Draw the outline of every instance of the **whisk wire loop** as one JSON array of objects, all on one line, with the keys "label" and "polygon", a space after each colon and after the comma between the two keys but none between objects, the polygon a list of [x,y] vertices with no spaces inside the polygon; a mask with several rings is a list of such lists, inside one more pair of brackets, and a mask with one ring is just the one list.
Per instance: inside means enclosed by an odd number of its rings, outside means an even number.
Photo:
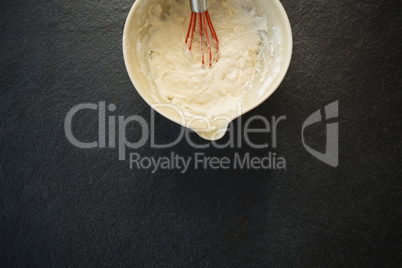
[{"label": "whisk wire loop", "polygon": [[[203,32],[204,30],[207,42],[209,58],[209,66],[212,67],[213,56],[212,55],[212,50],[208,30],[209,29],[211,36],[215,43],[217,56],[215,57],[217,63],[218,59],[219,45],[219,41],[215,30],[212,23],[208,10],[200,12],[196,12],[192,11],[191,14],[190,21],[186,37],[185,43],[189,45],[189,49],[191,52],[194,33],[196,28],[197,20],[199,25],[200,47],[203,67],[205,63],[203,43]],[[191,9],[194,10],[193,3],[190,1]],[[205,6],[207,7],[207,1]],[[198,2],[194,0],[193,2]]]}]

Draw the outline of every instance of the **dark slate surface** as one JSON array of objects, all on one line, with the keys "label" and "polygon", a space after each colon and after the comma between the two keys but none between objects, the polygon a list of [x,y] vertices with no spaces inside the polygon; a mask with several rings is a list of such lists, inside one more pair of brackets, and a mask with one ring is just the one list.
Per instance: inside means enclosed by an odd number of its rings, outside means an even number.
[{"label": "dark slate surface", "polygon": [[[82,150],[71,145],[64,134],[64,118],[71,108],[80,103],[105,101],[117,105],[115,115],[128,116],[136,114],[150,120],[150,109],[133,88],[124,66],[121,47],[122,32],[125,20],[133,1],[45,1],[1,0],[0,131],[1,164],[0,169],[0,267],[64,267],[157,266],[307,267],[401,267],[401,117],[401,2],[397,0],[282,1],[292,24],[294,36],[294,54],[288,74],[280,87],[270,99],[235,123],[235,129],[243,128],[246,119],[258,114],[266,117],[286,115],[287,119],[281,126],[276,153],[286,158],[287,170],[190,170],[183,175],[177,170],[161,170],[153,174],[148,170],[130,170],[127,162],[117,161],[117,149]],[[338,168],[333,168],[315,159],[303,148],[300,137],[301,123],[313,112],[339,99],[340,156]],[[264,156],[266,151],[253,149],[247,146],[240,148],[193,150],[184,139],[172,149],[183,157],[193,156],[194,152],[202,152],[209,156],[231,156],[235,153]],[[75,134],[82,140],[91,141],[97,138],[97,113],[83,112],[74,123]],[[159,142],[172,140],[182,128],[160,116],[156,116],[156,138]],[[153,150],[148,142],[143,148],[130,151],[149,156],[167,156],[171,150]],[[326,136],[309,137],[310,146],[319,147]],[[326,130],[323,124],[311,130],[309,136]],[[135,125],[128,133],[129,138],[140,137]],[[254,134],[253,139],[260,142],[267,138],[267,134]],[[203,141],[192,134],[193,141]]]}]

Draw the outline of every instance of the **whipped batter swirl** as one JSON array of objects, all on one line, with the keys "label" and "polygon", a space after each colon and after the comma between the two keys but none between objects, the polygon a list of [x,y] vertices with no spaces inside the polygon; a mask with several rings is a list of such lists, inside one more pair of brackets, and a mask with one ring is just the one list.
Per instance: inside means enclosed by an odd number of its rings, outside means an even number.
[{"label": "whipped batter swirl", "polygon": [[[218,56],[214,45],[211,39],[214,57],[213,68],[208,67],[208,58],[206,53],[206,65],[202,68],[198,28],[194,34],[193,46],[191,51],[184,45],[185,37],[190,18],[190,8],[187,0],[168,0],[166,6],[153,5],[149,11],[150,18],[147,24],[149,34],[142,44],[142,49],[146,54],[143,58],[142,66],[147,69],[148,77],[154,87],[154,91],[168,103],[173,103],[187,113],[204,116],[212,120],[216,116],[225,114],[231,110],[236,110],[237,104],[252,86],[264,70],[261,50],[268,45],[265,37],[268,30],[267,18],[256,15],[256,9],[250,0],[210,0],[209,10],[213,24],[220,42],[220,51]],[[205,43],[203,52],[208,51]]]}]

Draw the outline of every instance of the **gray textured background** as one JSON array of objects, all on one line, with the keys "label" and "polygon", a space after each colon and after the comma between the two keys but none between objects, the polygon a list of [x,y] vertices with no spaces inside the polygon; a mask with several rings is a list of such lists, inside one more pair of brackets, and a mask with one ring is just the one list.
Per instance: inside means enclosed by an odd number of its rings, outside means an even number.
[{"label": "gray textured background", "polygon": [[[121,45],[123,26],[133,1],[1,0],[0,47],[1,54],[0,77],[0,266],[5,267],[63,267],[144,266],[319,267],[401,267],[401,105],[401,0],[282,1],[291,21],[294,37],[294,54],[288,74],[273,96],[234,124],[236,128],[243,128],[245,121],[253,115],[274,116],[286,115],[287,119],[282,126],[277,153],[287,159],[287,171],[243,170],[191,170],[183,175],[178,171],[129,170],[127,162],[118,162],[116,149],[83,150],[73,147],[66,139],[63,126],[66,113],[78,103],[103,101],[117,105],[116,115],[150,117],[150,109],[133,88],[124,66]],[[313,112],[336,100],[340,103],[340,166],[332,168],[316,160],[303,149],[300,139],[301,123]],[[87,113],[74,122],[74,130],[79,139],[93,141],[97,134],[96,114]],[[160,116],[156,116],[157,141],[171,141],[182,128]],[[245,148],[196,150],[210,156],[231,156],[235,153],[263,156],[265,151]],[[193,156],[194,150],[183,141],[172,149],[181,156]],[[153,150],[148,144],[137,151],[144,155],[163,156],[169,154],[169,150]],[[308,141],[317,148],[326,137],[317,135]],[[261,142],[268,136],[256,133],[252,139]],[[309,135],[325,131],[323,125],[313,129]],[[130,138],[138,137],[137,129],[131,128]],[[192,134],[194,141],[203,141]]]}]

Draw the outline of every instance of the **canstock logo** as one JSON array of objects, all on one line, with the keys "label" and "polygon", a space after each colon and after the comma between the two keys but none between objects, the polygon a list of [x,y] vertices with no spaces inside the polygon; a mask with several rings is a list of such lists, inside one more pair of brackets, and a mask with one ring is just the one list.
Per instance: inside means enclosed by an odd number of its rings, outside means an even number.
[{"label": "canstock logo", "polygon": [[[326,123],[326,149],[325,153],[321,153],[315,150],[310,147],[305,143],[304,130],[309,126],[319,122],[323,121],[320,109],[308,117],[307,120],[303,123],[302,132],[302,141],[304,146],[308,152],[321,161],[333,167],[337,167],[339,162],[338,149],[339,145],[338,144],[339,137],[338,128],[338,122],[334,123]],[[333,119],[339,117],[338,101],[337,101],[330,104],[325,107],[325,120]]]}]

